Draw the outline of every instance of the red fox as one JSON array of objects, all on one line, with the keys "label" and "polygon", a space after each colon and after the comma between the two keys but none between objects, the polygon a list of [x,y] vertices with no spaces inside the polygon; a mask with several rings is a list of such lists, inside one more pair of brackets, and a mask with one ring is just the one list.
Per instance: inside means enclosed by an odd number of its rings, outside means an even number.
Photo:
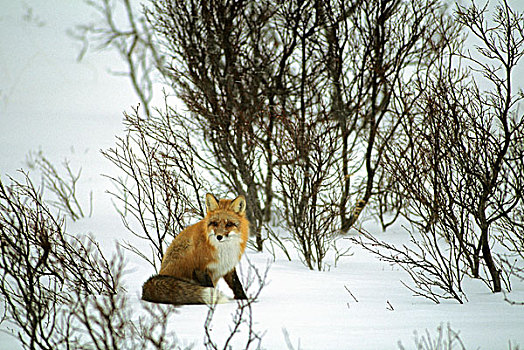
[{"label": "red fox", "polygon": [[222,277],[232,290],[236,299],[247,299],[246,295],[238,277],[235,269],[245,249],[249,234],[249,223],[245,215],[246,203],[244,196],[239,196],[233,200],[225,199],[218,200],[209,192],[206,196],[206,206],[207,214],[204,219],[180,232],[168,248],[163,257],[159,274],[153,276],[143,284],[142,299],[146,301],[179,305],[186,304],[208,304],[220,302],[225,302],[229,299],[214,289],[218,282]]}]

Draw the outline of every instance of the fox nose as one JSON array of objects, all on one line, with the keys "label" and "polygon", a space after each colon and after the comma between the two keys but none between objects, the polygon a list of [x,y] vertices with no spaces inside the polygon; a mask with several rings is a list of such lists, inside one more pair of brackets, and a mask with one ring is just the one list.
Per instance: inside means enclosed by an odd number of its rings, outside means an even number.
[{"label": "fox nose", "polygon": [[218,233],[217,232],[216,237],[218,241],[224,240],[223,239],[228,237],[229,233],[227,232],[220,232],[222,233]]}]

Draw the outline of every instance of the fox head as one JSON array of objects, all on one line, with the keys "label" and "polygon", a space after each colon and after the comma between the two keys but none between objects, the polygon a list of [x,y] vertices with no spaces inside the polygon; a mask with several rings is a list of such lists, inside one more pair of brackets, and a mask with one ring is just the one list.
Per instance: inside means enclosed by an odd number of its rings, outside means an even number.
[{"label": "fox head", "polygon": [[214,195],[208,193],[206,196],[206,206],[207,214],[205,219],[207,226],[207,231],[209,240],[214,243],[223,243],[233,241],[240,241],[246,239],[242,237],[241,232],[248,229],[244,226],[248,224],[245,216],[246,202],[245,197],[241,195],[233,200],[227,199],[223,199],[217,200]]}]

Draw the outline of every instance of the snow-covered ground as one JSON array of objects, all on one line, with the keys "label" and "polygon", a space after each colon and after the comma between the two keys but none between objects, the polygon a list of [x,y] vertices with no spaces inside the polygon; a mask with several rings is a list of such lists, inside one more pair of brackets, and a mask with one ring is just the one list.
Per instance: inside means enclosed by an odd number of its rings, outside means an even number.
[{"label": "snow-covered ground", "polygon": [[[59,1],[24,1],[0,0],[0,158],[0,175],[4,181],[23,166],[27,153],[40,149],[51,160],[58,164],[65,158],[70,159],[72,168],[83,168],[79,197],[86,204],[91,190],[94,197],[94,215],[68,226],[69,231],[83,233],[92,232],[110,255],[116,241],[130,238],[105,192],[112,185],[100,174],[113,174],[116,170],[98,151],[113,146],[114,136],[122,133],[121,112],[138,103],[126,79],[108,74],[108,70],[119,70],[118,56],[105,53],[99,55],[89,54],[82,63],[75,62],[79,47],[65,33],[66,29],[89,20],[87,8],[81,0]],[[336,266],[325,272],[308,271],[298,260],[290,262],[278,254],[275,261],[269,253],[247,252],[248,259],[262,271],[270,264],[266,285],[253,309],[254,329],[263,334],[262,347],[269,349],[286,349],[286,338],[295,349],[399,349],[398,341],[407,349],[415,349],[414,332],[423,335],[427,330],[433,338],[438,337],[437,328],[450,326],[461,338],[467,349],[493,350],[515,348],[517,344],[524,348],[524,306],[511,306],[503,300],[503,295],[490,293],[483,284],[470,280],[466,284],[469,301],[462,305],[452,301],[444,301],[438,305],[419,297],[413,297],[400,281],[411,282],[406,273],[379,260],[354,245],[350,255],[339,260]],[[185,344],[195,344],[195,348],[203,348],[206,306],[185,306],[169,320],[179,339]],[[133,301],[138,307],[141,284],[154,271],[135,256],[127,253],[126,284]],[[213,339],[219,343],[227,335],[236,303],[217,305],[211,332]],[[371,221],[365,227],[387,242],[404,243],[408,237],[399,224],[384,234]],[[0,332],[0,349],[17,349],[17,341],[4,332]],[[524,285],[515,283],[510,298],[524,301]],[[244,274],[249,268],[244,258],[241,264]],[[342,239],[339,244],[346,247],[350,241]]]}]

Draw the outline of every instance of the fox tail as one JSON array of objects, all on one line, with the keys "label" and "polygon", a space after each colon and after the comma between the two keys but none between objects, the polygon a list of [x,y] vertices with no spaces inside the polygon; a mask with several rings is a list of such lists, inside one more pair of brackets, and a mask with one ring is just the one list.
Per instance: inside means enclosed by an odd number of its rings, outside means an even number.
[{"label": "fox tail", "polygon": [[142,288],[142,300],[158,303],[179,305],[192,304],[209,304],[226,303],[231,299],[214,288],[202,286],[198,284],[171,276],[165,275],[152,275],[144,284]]}]

